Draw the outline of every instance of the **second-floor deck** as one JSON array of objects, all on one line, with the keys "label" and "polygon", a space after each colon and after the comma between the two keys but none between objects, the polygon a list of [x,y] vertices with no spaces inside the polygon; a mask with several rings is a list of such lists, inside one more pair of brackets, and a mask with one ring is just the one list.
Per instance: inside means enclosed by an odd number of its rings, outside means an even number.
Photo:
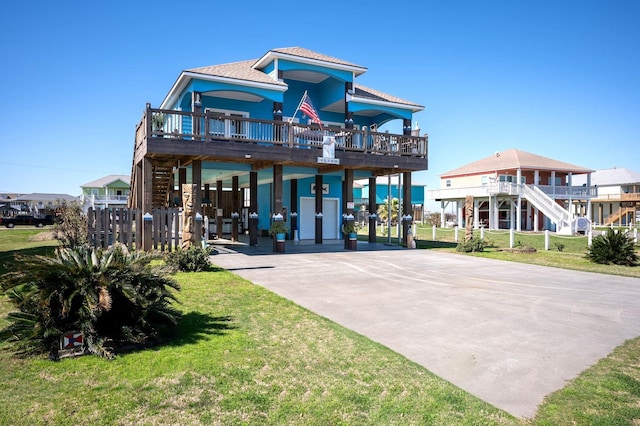
[{"label": "second-floor deck", "polygon": [[204,160],[254,162],[259,160],[294,164],[317,163],[317,157],[322,157],[325,150],[330,148],[343,166],[355,168],[387,168],[406,171],[423,170],[427,169],[428,136],[401,135],[384,132],[371,132],[366,129],[349,129],[325,127],[321,130],[317,125],[309,125],[278,120],[266,120],[207,112],[199,113],[147,108],[136,130],[135,149],[136,161],[143,156],[154,158],[170,158],[190,157]]},{"label": "second-floor deck", "polygon": [[[437,190],[429,190],[428,195],[430,199],[439,200],[448,200],[463,199],[467,196],[481,197],[496,196],[513,196],[522,195],[522,185],[509,182],[497,182],[486,185],[470,187],[454,188],[444,188]],[[597,198],[597,187],[569,186],[561,186],[539,185],[536,187],[553,199],[561,199],[565,200],[572,199],[576,200]]]}]

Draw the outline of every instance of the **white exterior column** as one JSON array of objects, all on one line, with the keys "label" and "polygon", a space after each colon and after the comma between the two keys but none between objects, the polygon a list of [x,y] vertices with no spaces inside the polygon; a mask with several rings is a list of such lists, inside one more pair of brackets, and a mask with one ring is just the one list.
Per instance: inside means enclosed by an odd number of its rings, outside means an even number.
[{"label": "white exterior column", "polygon": [[478,230],[479,226],[479,202],[477,198],[474,198],[473,203],[473,228]]},{"label": "white exterior column", "polygon": [[593,223],[592,213],[591,194],[591,173],[588,173],[587,176],[586,191],[587,189],[587,206],[586,217],[590,219]]},{"label": "white exterior column", "polygon": [[456,201],[456,212],[458,227],[463,227],[463,203],[459,202],[461,201]]},{"label": "white exterior column", "polygon": [[446,206],[444,201],[441,201],[441,228],[444,228],[445,224],[445,208]]},{"label": "white exterior column", "polygon": [[510,220],[509,228],[510,230],[514,230],[515,229],[514,224],[515,217],[514,214],[514,204],[512,200],[510,198],[509,203],[510,207],[509,214],[509,222]]},{"label": "white exterior column", "polygon": [[539,212],[537,208],[534,208],[533,211],[534,219],[533,224],[534,222],[533,228],[534,228],[533,230],[537,232],[538,231],[540,230],[539,223]]},{"label": "white exterior column", "polygon": [[570,221],[575,215],[574,213],[575,211],[573,207],[573,192],[572,187],[573,189],[572,178],[572,172],[569,172],[568,177],[568,183],[569,197],[568,201],[570,216]]},{"label": "white exterior column", "polygon": [[515,228],[519,233],[521,230],[521,224],[522,202],[522,198],[521,194],[522,190],[521,185],[522,187],[521,181],[521,177],[522,175],[520,167],[517,170],[517,186],[518,190],[517,201],[516,216],[517,214],[516,224],[516,228]]}]

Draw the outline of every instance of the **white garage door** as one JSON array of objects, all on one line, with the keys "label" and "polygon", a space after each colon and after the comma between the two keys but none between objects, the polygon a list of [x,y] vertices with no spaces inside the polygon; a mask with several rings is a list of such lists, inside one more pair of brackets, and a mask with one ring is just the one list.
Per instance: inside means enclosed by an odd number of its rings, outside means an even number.
[{"label": "white garage door", "polygon": [[[299,223],[299,239],[315,239],[315,198],[311,197],[301,197],[300,202],[300,213],[298,217]],[[335,198],[323,198],[323,240],[338,239],[339,235],[339,225],[338,216],[339,212],[338,208],[339,204],[339,200]]]}]

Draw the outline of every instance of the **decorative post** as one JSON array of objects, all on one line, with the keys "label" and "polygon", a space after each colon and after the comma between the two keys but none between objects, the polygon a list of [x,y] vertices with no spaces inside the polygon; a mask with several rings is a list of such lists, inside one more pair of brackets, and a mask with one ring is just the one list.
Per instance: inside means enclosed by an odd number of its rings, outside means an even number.
[{"label": "decorative post", "polygon": [[153,216],[148,212],[143,215],[143,251],[147,251],[151,250],[152,242],[152,236]]},{"label": "decorative post", "polygon": [[465,199],[465,241],[468,241],[473,238],[473,233],[474,211],[474,200],[473,196],[466,196]]},{"label": "decorative post", "polygon": [[184,208],[183,211],[182,241],[181,246],[182,249],[188,249],[194,241],[194,217],[195,213],[194,204],[196,185],[190,184],[182,184],[182,199]]},{"label": "decorative post", "polygon": [[344,246],[345,249],[353,250],[357,250],[357,233],[355,223],[355,218],[353,214],[344,214],[343,217],[343,232],[345,241]]},{"label": "decorative post", "polygon": [[286,224],[285,226],[284,222],[284,218],[282,214],[279,213],[272,216],[273,221],[272,224],[271,231],[274,241],[274,252],[278,252],[282,253],[285,252]]},{"label": "decorative post", "polygon": [[249,228],[250,242],[250,246],[257,246],[257,242],[258,240],[257,236],[258,228],[258,215],[256,212],[253,212],[249,213]]},{"label": "decorative post", "polygon": [[205,238],[203,238],[204,233],[203,222],[203,217],[198,211],[195,215],[193,238],[193,242],[201,241],[200,245],[201,244],[204,248],[205,242]]},{"label": "decorative post", "polygon": [[413,217],[409,214],[402,216],[402,221],[403,239],[406,243],[406,248],[415,248],[415,242],[413,238],[412,229],[412,225]]},{"label": "decorative post", "polygon": [[296,211],[290,213],[291,220],[291,224],[292,238],[295,242],[299,241],[298,228],[297,222],[298,214]]}]

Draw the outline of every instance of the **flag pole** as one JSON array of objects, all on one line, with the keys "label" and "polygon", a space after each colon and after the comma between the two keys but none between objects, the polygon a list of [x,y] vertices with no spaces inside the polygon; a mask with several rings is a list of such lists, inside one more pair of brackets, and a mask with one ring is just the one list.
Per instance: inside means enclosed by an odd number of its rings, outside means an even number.
[{"label": "flag pole", "polygon": [[306,89],[300,101],[298,106],[292,115],[289,119],[289,123],[291,124],[297,113],[299,111],[302,104],[304,100],[307,95],[307,91]]}]

